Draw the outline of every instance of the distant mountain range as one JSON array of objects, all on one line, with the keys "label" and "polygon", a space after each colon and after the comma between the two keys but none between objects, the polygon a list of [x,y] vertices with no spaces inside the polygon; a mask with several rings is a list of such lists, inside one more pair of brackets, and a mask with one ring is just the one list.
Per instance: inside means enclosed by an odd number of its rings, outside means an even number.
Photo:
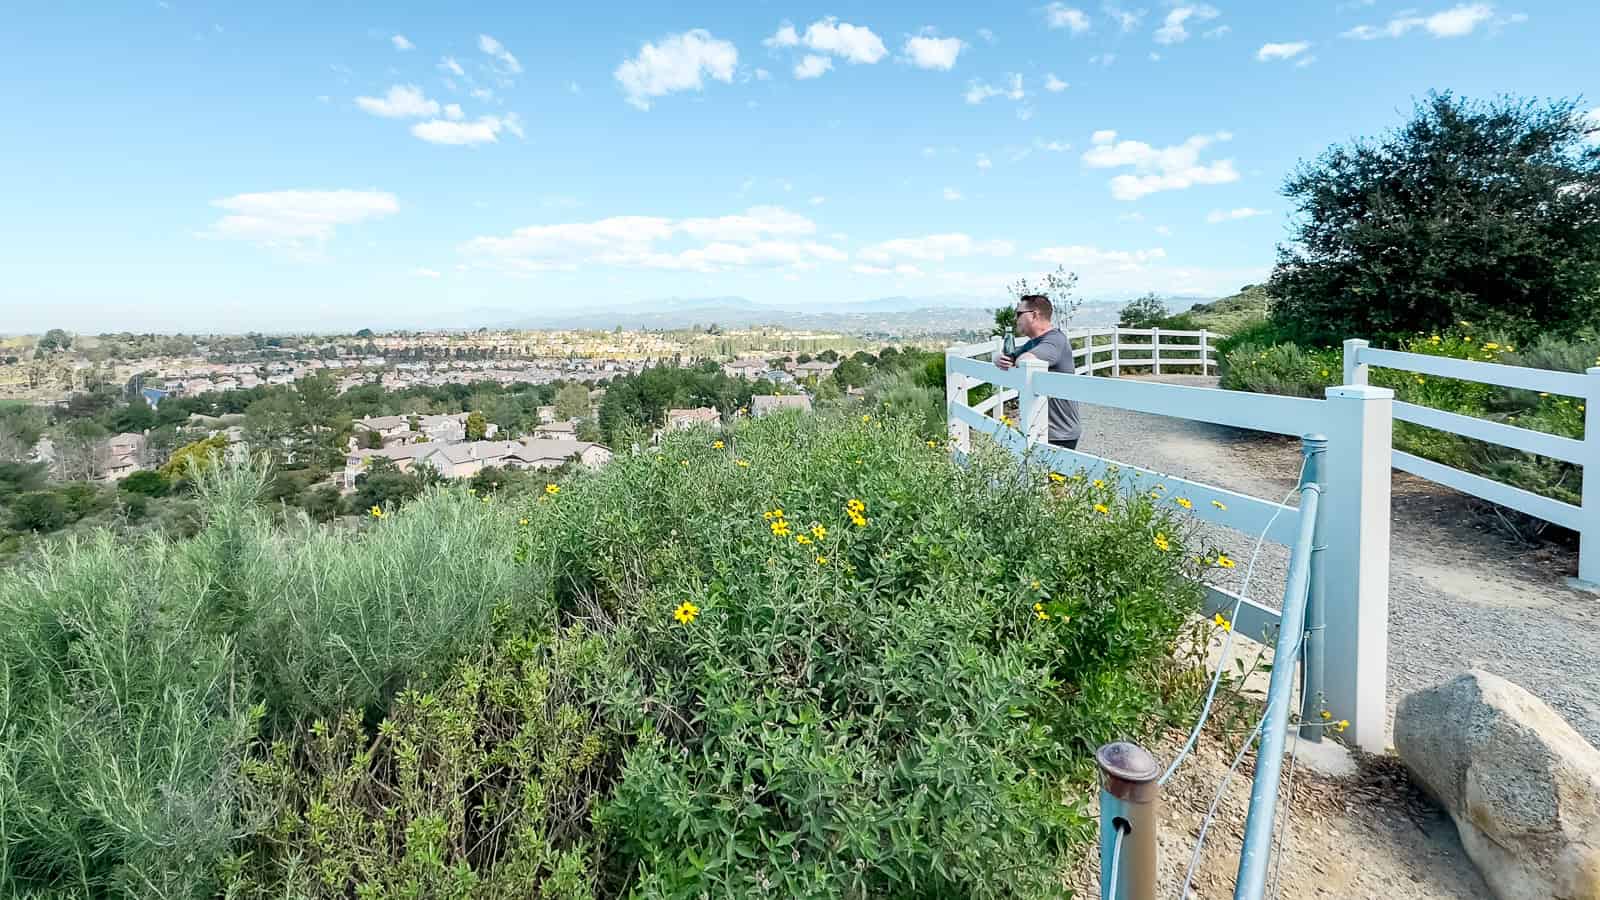
[{"label": "distant mountain range", "polygon": [[[504,313],[487,315],[489,326],[526,329],[670,329],[714,324],[737,328],[763,325],[891,335],[940,334],[988,327],[992,322],[992,310],[1006,301],[1002,298],[952,294],[923,296],[893,296],[852,303],[811,303],[804,306],[760,303],[741,296],[690,298],[676,297],[587,311],[560,310],[533,316],[507,317]],[[1078,326],[1114,324],[1126,299],[1101,299],[1081,304],[1070,324]],[[1171,310],[1185,309],[1204,298],[1164,298]]]}]

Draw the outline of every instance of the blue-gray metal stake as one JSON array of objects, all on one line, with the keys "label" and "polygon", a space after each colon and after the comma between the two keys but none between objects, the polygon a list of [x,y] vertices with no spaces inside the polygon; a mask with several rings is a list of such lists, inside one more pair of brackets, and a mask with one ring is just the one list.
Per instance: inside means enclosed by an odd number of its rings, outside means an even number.
[{"label": "blue-gray metal stake", "polygon": [[1160,767],[1154,756],[1139,746],[1125,741],[1101,746],[1095,756],[1101,770],[1100,821],[1100,900],[1154,900],[1156,888],[1156,836],[1159,825]]},{"label": "blue-gray metal stake", "polygon": [[[1234,896],[1236,900],[1259,900],[1263,895],[1270,853],[1290,703],[1297,675],[1296,667],[1305,628],[1312,548],[1315,541],[1321,486],[1313,482],[1302,485],[1299,525],[1286,584],[1261,736]],[[1311,440],[1307,440],[1306,451],[1309,455]]]},{"label": "blue-gray metal stake", "polygon": [[[1311,548],[1302,670],[1302,710],[1321,711],[1324,703],[1324,670],[1326,621],[1324,571],[1324,546],[1319,538],[1314,540]],[[1304,469],[1300,486],[1323,484],[1322,465],[1328,442],[1325,436],[1318,434],[1303,438]],[[1323,723],[1314,716],[1300,726],[1300,738],[1319,743],[1324,731]],[[1318,521],[1317,535],[1323,533]]]}]

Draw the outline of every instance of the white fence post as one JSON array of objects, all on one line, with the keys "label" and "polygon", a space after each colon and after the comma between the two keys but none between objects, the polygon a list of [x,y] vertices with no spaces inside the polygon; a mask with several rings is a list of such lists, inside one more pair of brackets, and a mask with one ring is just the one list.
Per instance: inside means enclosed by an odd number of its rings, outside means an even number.
[{"label": "white fence post", "polygon": [[1018,362],[1024,372],[1019,394],[1018,404],[1019,416],[1019,428],[1027,444],[1046,443],[1048,434],[1048,416],[1046,408],[1047,397],[1036,393],[1033,384],[1035,376],[1048,370],[1044,360],[1028,358]]},{"label": "white fence post", "polygon": [[1152,370],[1152,375],[1160,375],[1160,362],[1159,328],[1151,328],[1149,331],[1151,338],[1151,348]]},{"label": "white fence post", "polygon": [[953,370],[949,363],[957,356],[946,353],[946,381],[947,417],[948,439],[951,445],[963,453],[969,453],[971,449],[970,428],[964,421],[959,419],[949,410],[955,405],[967,406],[969,397],[967,377]]},{"label": "white fence post", "polygon": [[1120,377],[1121,362],[1120,357],[1120,338],[1122,329],[1118,326],[1114,326],[1112,330],[1111,361],[1112,377]]},{"label": "white fence post", "polygon": [[1359,361],[1360,353],[1369,346],[1369,341],[1362,339],[1349,339],[1344,341],[1343,364],[1343,384],[1350,385],[1365,385],[1369,383],[1369,371],[1367,365]]},{"label": "white fence post", "polygon": [[1199,356],[1202,376],[1209,376],[1209,369],[1207,331],[1201,328],[1199,340]]},{"label": "white fence post", "polygon": [[1600,367],[1592,367],[1586,370],[1585,413],[1581,500],[1581,519],[1578,580],[1581,587],[1591,590],[1600,590]]},{"label": "white fence post", "polygon": [[1326,389],[1329,446],[1324,473],[1325,492],[1320,510],[1319,544],[1323,545],[1326,609],[1324,690],[1326,705],[1334,720],[1349,719],[1353,744],[1369,752],[1382,752],[1386,745],[1387,713],[1386,704],[1393,390],[1365,385],[1348,385]]}]

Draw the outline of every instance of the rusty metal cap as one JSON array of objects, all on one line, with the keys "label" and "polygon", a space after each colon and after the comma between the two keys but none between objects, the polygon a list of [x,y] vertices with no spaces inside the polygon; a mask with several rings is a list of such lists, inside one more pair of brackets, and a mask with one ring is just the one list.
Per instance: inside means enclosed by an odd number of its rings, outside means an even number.
[{"label": "rusty metal cap", "polygon": [[1096,761],[1102,771],[1105,789],[1113,795],[1125,800],[1142,801],[1152,798],[1159,790],[1156,780],[1160,774],[1160,766],[1154,756],[1139,745],[1128,742],[1115,742],[1101,746],[1096,753]]}]

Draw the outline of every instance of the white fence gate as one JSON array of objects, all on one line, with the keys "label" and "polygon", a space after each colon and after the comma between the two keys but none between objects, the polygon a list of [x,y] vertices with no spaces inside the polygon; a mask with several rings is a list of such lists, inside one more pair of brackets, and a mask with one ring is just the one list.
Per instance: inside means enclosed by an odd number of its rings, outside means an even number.
[{"label": "white fence gate", "polygon": [[[1580,533],[1579,582],[1588,587],[1600,586],[1600,406],[1600,366],[1580,374],[1371,348],[1366,340],[1347,340],[1344,345],[1344,383],[1367,385],[1371,366],[1578,398],[1584,405],[1584,439],[1574,439],[1399,401],[1392,403],[1395,419],[1583,466],[1581,505],[1570,504],[1397,450],[1392,451],[1393,467]],[[1597,476],[1589,478],[1592,463]]]},{"label": "white fence gate", "polygon": [[[1046,399],[1056,397],[1141,412],[1301,437],[1324,435],[1327,439],[1319,533],[1326,540],[1320,567],[1326,619],[1323,671],[1324,702],[1337,718],[1349,719],[1353,743],[1371,752],[1382,752],[1386,743],[1387,628],[1392,390],[1363,385],[1329,388],[1325,400],[1271,396],[1168,384],[1048,373],[1041,361],[1029,360],[1007,371],[974,357],[996,353],[999,340],[948,348],[946,352],[946,385],[949,437],[953,450],[970,453],[973,430],[987,434],[1017,455],[1043,462],[1060,471],[1082,470],[1094,477],[1117,478],[1126,491],[1149,491],[1154,483],[1164,482],[1192,501],[1190,515],[1288,546],[1294,539],[1295,515],[1273,517],[1282,507],[1277,503],[1081,452],[1046,445]],[[1241,606],[1235,630],[1258,641],[1279,619],[1277,609],[1247,601]],[[1239,598],[1226,590],[1207,585],[1208,611],[1231,610]],[[977,408],[968,403],[970,389],[985,383],[994,385],[996,393]],[[1018,399],[1019,420],[1015,428],[998,416],[1007,397]]]}]

